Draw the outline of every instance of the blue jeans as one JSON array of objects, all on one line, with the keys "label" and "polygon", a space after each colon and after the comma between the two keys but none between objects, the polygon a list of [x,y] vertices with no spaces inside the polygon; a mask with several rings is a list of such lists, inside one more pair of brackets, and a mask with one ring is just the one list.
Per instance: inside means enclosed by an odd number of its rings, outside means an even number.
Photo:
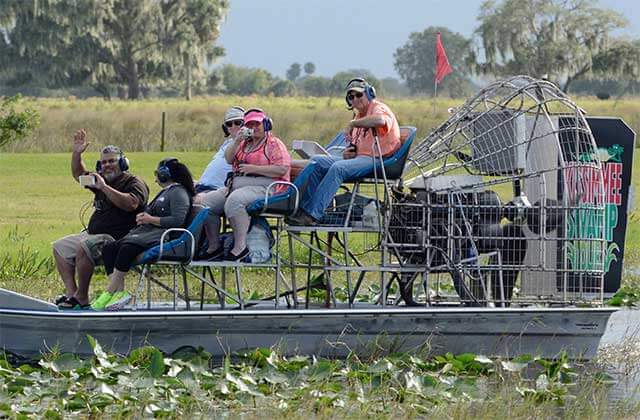
[{"label": "blue jeans", "polygon": [[213,191],[219,188],[213,186],[202,184],[196,184],[195,186],[195,190],[196,194],[204,192]]},{"label": "blue jeans", "polygon": [[302,171],[312,170],[307,186],[302,195],[301,208],[316,220],[320,220],[342,183],[347,180],[352,180],[369,175],[373,170],[373,161],[372,157],[366,156],[358,156],[352,159],[339,159],[329,156],[314,156],[311,160],[317,163],[312,168],[308,167]]}]

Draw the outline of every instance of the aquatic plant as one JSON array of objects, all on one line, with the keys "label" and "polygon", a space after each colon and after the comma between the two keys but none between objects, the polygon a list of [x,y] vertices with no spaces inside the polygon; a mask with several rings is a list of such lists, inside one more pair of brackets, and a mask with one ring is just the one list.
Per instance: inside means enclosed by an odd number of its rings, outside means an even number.
[{"label": "aquatic plant", "polygon": [[606,303],[611,306],[623,306],[632,307],[637,305],[638,301],[640,301],[640,292],[637,287],[622,286]]},{"label": "aquatic plant", "polygon": [[70,415],[120,417],[179,417],[191,414],[218,415],[292,415],[296,418],[308,413],[314,416],[363,416],[428,415],[448,406],[480,403],[507,391],[508,399],[537,408],[552,403],[555,408],[572,401],[579,377],[563,353],[555,361],[525,356],[511,361],[497,360],[474,354],[447,354],[430,358],[406,354],[394,354],[363,361],[354,355],[344,360],[331,360],[302,355],[286,357],[273,349],[260,348],[214,360],[202,349],[184,347],[167,356],[152,346],[135,349],[126,357],[108,353],[91,337],[87,337],[93,349],[93,357],[83,360],[69,354],[61,354],[55,350],[30,364],[22,364],[6,355],[0,358],[0,416],[63,418]]}]

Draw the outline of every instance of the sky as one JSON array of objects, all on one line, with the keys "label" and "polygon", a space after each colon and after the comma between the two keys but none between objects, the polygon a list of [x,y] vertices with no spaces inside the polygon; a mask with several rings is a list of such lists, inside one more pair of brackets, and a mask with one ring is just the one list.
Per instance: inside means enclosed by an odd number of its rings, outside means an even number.
[{"label": "sky", "polygon": [[[310,61],[316,65],[316,75],[331,76],[340,71],[357,68],[370,70],[376,77],[399,77],[393,66],[393,52],[407,42],[410,32],[421,32],[429,26],[444,26],[467,37],[471,36],[477,25],[476,19],[482,0],[362,0],[357,2],[349,0],[230,0],[231,6],[225,22],[221,25],[221,33],[218,44],[225,48],[227,54],[220,62],[242,66],[263,68],[283,79],[286,71],[293,62],[303,63]],[[599,0],[600,7],[612,9],[622,13],[630,22],[629,26],[618,34],[640,39],[640,7],[637,0]]]}]

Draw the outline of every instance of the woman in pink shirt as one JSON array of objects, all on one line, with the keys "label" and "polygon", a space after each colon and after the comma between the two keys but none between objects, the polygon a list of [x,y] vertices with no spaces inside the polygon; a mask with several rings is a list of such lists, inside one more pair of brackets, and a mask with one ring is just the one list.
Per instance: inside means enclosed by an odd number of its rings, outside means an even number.
[{"label": "woman in pink shirt", "polygon": [[[248,255],[249,251],[246,247],[246,238],[250,225],[250,218],[245,207],[260,197],[264,197],[268,186],[275,181],[289,181],[291,158],[285,146],[280,139],[271,134],[272,124],[271,120],[261,109],[249,109],[244,116],[244,126],[252,132],[249,136],[246,130],[240,131],[225,151],[225,159],[233,166],[233,175],[228,181],[225,187],[205,194],[202,201],[210,210],[210,216],[205,228],[209,244],[205,258],[212,261],[217,260],[239,261]],[[219,240],[220,218],[222,214],[226,215],[233,230],[234,245],[229,254],[224,255],[223,247]],[[284,189],[286,185],[280,185],[274,192]]]}]

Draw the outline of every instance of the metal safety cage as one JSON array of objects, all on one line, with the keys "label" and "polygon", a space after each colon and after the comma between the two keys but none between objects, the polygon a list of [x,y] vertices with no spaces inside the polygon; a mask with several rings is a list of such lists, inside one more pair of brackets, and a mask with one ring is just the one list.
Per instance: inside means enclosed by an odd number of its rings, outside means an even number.
[{"label": "metal safety cage", "polygon": [[406,182],[408,189],[395,201],[389,221],[390,246],[402,260],[424,265],[428,275],[449,274],[459,299],[474,304],[492,302],[504,306],[513,301],[582,302],[602,303],[603,299],[603,283],[607,251],[604,224],[606,215],[604,179],[597,146],[581,109],[552,83],[523,76],[495,82],[458,108],[450,110],[450,118],[414,147],[411,160],[419,170],[417,176]]}]

